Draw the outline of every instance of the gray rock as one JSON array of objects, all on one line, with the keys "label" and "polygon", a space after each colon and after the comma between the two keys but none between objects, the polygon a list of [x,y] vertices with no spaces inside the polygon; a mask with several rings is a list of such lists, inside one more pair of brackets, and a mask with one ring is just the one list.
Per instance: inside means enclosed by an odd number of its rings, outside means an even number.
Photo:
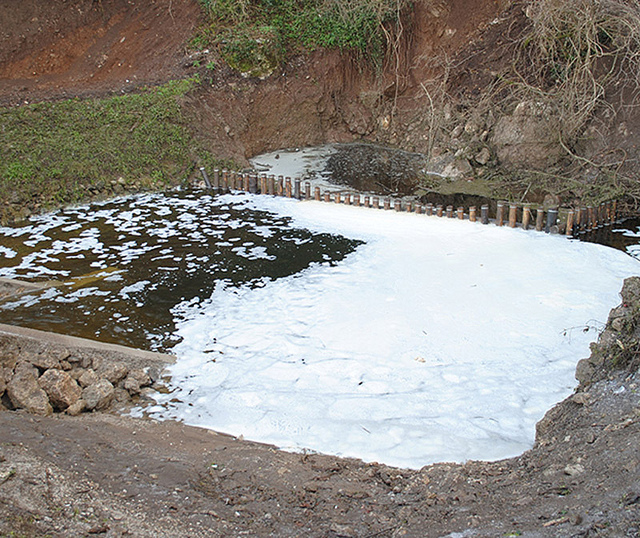
[{"label": "gray rock", "polygon": [[45,370],[56,368],[56,369],[61,368],[59,360],[47,353],[41,354],[34,354],[30,356],[29,361],[35,366],[40,369]]},{"label": "gray rock", "polygon": [[491,154],[488,148],[484,147],[475,155],[474,160],[478,163],[482,165],[486,165],[490,160],[491,158]]},{"label": "gray rock", "polygon": [[502,164],[543,169],[556,163],[565,153],[559,142],[558,132],[560,128],[556,117],[551,109],[543,103],[532,101],[524,101],[518,104],[512,116],[506,116],[499,119],[495,125],[491,141],[495,148],[498,159]]},{"label": "gray rock", "polygon": [[48,394],[38,385],[37,375],[25,368],[17,371],[9,383],[7,384],[6,391],[13,406],[17,408],[23,408],[31,413],[46,416],[52,414],[53,410],[49,402]]},{"label": "gray rock", "polygon": [[101,410],[105,409],[110,405],[114,398],[115,390],[112,384],[107,379],[100,379],[98,382],[85,388],[82,394],[82,398],[86,404],[86,409],[91,410]]},{"label": "gray rock", "polygon": [[63,410],[76,402],[82,394],[82,390],[76,382],[67,372],[57,369],[49,369],[39,378],[38,382],[40,386],[47,394],[51,403],[55,408]]}]

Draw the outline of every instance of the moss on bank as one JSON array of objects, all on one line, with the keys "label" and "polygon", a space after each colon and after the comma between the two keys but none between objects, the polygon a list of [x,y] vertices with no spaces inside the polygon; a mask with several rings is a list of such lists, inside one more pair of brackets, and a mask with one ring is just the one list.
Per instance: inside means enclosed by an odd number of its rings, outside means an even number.
[{"label": "moss on bank", "polygon": [[77,99],[0,110],[0,222],[21,219],[33,212],[97,197],[147,189],[163,188],[183,183],[193,174],[198,164],[213,168],[216,159],[194,139],[180,106],[180,99],[198,84],[193,79],[173,82],[138,93],[100,99],[81,100]]}]

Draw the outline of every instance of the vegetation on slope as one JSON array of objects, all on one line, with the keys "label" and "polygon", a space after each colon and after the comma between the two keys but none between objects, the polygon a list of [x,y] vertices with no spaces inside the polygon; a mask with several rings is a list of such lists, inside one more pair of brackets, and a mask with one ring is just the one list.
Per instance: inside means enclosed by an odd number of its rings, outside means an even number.
[{"label": "vegetation on slope", "polygon": [[397,20],[402,9],[409,5],[410,0],[200,0],[210,19],[210,24],[203,28],[193,42],[195,47],[218,46],[223,56],[229,65],[241,71],[247,71],[257,55],[267,59],[272,63],[279,63],[286,52],[301,49],[314,49],[319,47],[351,51],[370,62],[379,65],[383,57],[390,34],[385,26]]},{"label": "vegetation on slope", "polygon": [[6,201],[0,208],[0,221],[23,217],[36,210],[80,201],[93,196],[164,187],[177,184],[187,179],[198,162],[211,168],[215,159],[198,145],[189,132],[178,102],[196,83],[191,80],[170,83],[139,93],[101,99],[80,100],[76,99],[57,102],[45,102],[17,108],[0,109],[0,200]]}]

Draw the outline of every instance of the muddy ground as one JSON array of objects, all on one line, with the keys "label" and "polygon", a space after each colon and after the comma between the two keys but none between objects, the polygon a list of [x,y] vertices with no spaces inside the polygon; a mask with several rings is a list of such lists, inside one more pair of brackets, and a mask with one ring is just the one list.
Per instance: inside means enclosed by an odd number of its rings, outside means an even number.
[{"label": "muddy ground", "polygon": [[536,446],[520,457],[491,463],[437,464],[415,471],[315,454],[291,454],[262,445],[173,422],[157,422],[104,413],[70,416],[35,417],[20,411],[0,412],[0,536],[194,536],[430,537],[581,536],[640,537],[640,433],[638,384],[640,377],[619,372],[551,410],[540,426]]}]

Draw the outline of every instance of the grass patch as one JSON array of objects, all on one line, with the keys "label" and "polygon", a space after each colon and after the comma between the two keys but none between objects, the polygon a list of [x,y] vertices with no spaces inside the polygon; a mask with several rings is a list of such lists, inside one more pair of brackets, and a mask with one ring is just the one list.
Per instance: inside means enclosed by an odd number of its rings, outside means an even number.
[{"label": "grass patch", "polygon": [[270,49],[280,48],[288,52],[303,49],[327,48],[355,52],[360,58],[377,65],[381,63],[390,38],[390,32],[386,27],[398,20],[401,11],[411,4],[408,0],[199,0],[210,19],[210,24],[201,30],[191,43],[194,48],[218,46],[225,50],[242,46],[247,50],[247,40],[254,41],[253,49],[260,50],[265,43],[270,43]]},{"label": "grass patch", "polygon": [[80,201],[98,193],[109,194],[126,190],[138,190],[178,184],[187,179],[198,163],[212,168],[215,160],[194,141],[180,109],[179,99],[193,88],[195,80],[177,81],[139,93],[101,99],[60,101],[0,110],[0,199],[0,219],[20,218],[20,214],[11,214],[10,208],[23,207],[28,212]]}]

